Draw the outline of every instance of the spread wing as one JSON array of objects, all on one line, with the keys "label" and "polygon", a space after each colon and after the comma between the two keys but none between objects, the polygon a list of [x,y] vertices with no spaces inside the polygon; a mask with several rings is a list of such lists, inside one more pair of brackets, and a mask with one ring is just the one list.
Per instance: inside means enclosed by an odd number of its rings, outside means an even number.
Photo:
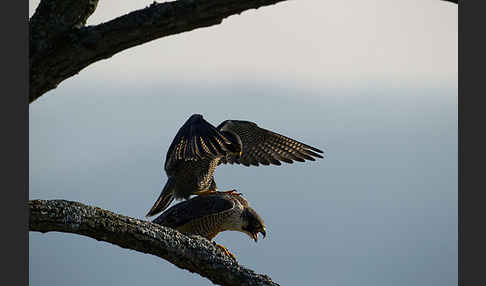
[{"label": "spread wing", "polygon": [[167,227],[174,228],[174,229],[187,223],[192,220],[215,214],[229,210],[234,207],[234,201],[228,196],[216,193],[216,194],[202,196],[198,196],[186,201],[184,201],[173,206],[164,212],[158,217],[151,222],[153,222]]},{"label": "spread wing", "polygon": [[290,138],[274,132],[258,127],[255,123],[247,121],[231,120],[226,120],[220,124],[217,128],[225,136],[240,144],[241,146],[241,155],[235,154],[228,154],[218,163],[242,164],[246,166],[252,165],[257,166],[260,164],[267,165],[273,164],[276,165],[281,165],[281,162],[293,163],[293,161],[298,161],[303,162],[307,160],[315,161],[315,157],[320,158],[324,157],[317,153],[323,153],[323,151]]},{"label": "spread wing", "polygon": [[168,150],[165,163],[165,169],[168,170],[179,160],[197,160],[205,158],[210,158],[225,155],[229,152],[239,152],[239,146],[234,144],[217,129],[203,118],[203,115],[195,114],[189,118],[179,130],[176,135]]}]

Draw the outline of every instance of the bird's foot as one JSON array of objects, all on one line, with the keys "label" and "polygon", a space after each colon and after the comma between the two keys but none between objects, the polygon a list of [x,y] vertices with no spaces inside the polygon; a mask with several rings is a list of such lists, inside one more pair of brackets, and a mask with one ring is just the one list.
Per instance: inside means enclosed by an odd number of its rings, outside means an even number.
[{"label": "bird's foot", "polygon": [[196,195],[200,195],[198,196],[204,195],[208,195],[217,193],[217,191],[213,190],[203,190],[201,191],[197,191],[192,194]]},{"label": "bird's foot", "polygon": [[215,246],[219,247],[223,252],[234,260],[236,261],[236,256],[230,252],[227,248],[220,244],[217,244],[216,242]]},{"label": "bird's foot", "polygon": [[232,189],[232,190],[225,191],[221,191],[221,193],[233,195],[240,196],[243,194],[239,193],[238,193],[236,189]]}]

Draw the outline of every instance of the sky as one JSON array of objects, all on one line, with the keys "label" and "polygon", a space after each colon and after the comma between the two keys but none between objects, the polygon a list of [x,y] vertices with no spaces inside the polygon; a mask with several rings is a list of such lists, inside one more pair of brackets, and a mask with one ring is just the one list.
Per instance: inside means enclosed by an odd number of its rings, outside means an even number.
[{"label": "sky", "polygon": [[[201,113],[214,126],[227,119],[252,120],[260,126],[296,139],[325,151],[325,159],[311,162],[259,167],[219,166],[215,175],[219,189],[238,189],[263,218],[267,226],[267,237],[255,243],[239,232],[222,232],[215,239],[236,254],[240,263],[260,273],[267,274],[280,285],[457,285],[457,5],[438,0],[404,1],[298,1],[294,0],[228,17],[222,24],[160,39],[122,52],[109,59],[94,63],[29,105],[29,199],[64,199],[78,201],[141,219],[152,205],[166,180],[163,166],[167,149],[179,127],[194,113]],[[29,237],[29,280],[32,285],[78,285],[175,283],[179,285],[211,285],[209,280],[180,269],[162,259],[73,234],[30,232]],[[88,25],[95,25],[149,5],[151,1],[100,1],[97,10],[88,20]],[[39,1],[30,1],[29,16],[33,13]]]}]

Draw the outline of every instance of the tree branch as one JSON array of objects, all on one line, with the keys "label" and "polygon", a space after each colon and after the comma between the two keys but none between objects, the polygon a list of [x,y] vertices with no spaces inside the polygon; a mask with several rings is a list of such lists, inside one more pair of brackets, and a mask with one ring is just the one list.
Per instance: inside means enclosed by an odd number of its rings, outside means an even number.
[{"label": "tree branch", "polygon": [[[44,7],[56,7],[67,0],[42,0],[36,12],[30,21],[30,30],[35,32],[30,35],[31,52],[30,57],[30,87],[29,104],[46,92],[56,87],[62,81],[76,74],[89,65],[97,61],[108,58],[121,51],[163,37],[188,31],[199,28],[220,24],[224,18],[240,13],[246,10],[274,4],[285,0],[180,0],[172,2],[159,3],[155,2],[147,8],[135,11],[107,22],[94,26],[79,27],[96,8],[97,1],[83,0],[81,4],[71,5],[69,15],[79,13],[84,17],[65,16],[69,21],[49,37],[38,36],[47,27],[56,26],[60,21],[50,13],[54,8],[50,10]],[[69,3],[78,1],[68,0]],[[68,25],[73,23],[77,25]]]},{"label": "tree branch", "polygon": [[[205,27],[219,24],[226,18],[249,9],[253,9],[278,3],[287,0],[180,0],[171,2],[159,3],[155,2],[147,8],[135,11],[102,24],[84,27],[86,20],[96,9],[98,0],[42,0],[30,21],[30,86],[29,103],[34,101],[49,90],[56,88],[59,83],[76,74],[89,65],[100,60],[109,58],[117,53],[129,48],[163,37]],[[457,0],[441,0],[458,3]]]},{"label": "tree branch", "polygon": [[[37,40],[42,40],[51,39],[62,33],[70,30],[75,27],[80,28],[84,26],[88,18],[95,10],[99,0],[66,0],[62,1],[50,0],[44,0],[39,3],[39,5],[30,20],[30,29],[31,37]],[[32,51],[31,48],[30,53],[38,51],[36,50]]]},{"label": "tree branch", "polygon": [[225,285],[278,285],[266,275],[258,274],[240,265],[225,254],[211,242],[199,236],[187,236],[175,230],[144,221],[117,214],[97,207],[88,206],[80,203],[62,200],[30,200],[29,204],[30,212],[29,227],[30,231],[38,231],[43,233],[53,231],[72,233],[90,237],[101,241],[105,241],[126,248],[160,257],[183,269],[200,274],[216,284]]}]

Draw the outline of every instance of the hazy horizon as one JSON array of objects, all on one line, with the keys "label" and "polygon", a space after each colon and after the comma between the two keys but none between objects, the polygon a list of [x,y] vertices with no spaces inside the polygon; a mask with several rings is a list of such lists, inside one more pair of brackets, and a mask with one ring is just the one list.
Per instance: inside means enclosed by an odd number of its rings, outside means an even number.
[{"label": "hazy horizon", "polygon": [[[214,94],[214,89],[180,85],[173,97],[158,96],[142,89],[141,94],[131,96],[120,94],[116,98],[91,91],[86,94],[56,95],[30,109],[30,199],[64,199],[78,201],[141,219],[158,195],[166,177],[162,170],[167,148],[181,124],[193,113],[202,113],[209,122],[216,124],[226,119],[249,119],[265,127],[325,150],[325,159],[314,162],[255,167],[231,166],[218,167],[215,176],[220,189],[237,188],[262,216],[268,227],[268,236],[256,244],[240,233],[224,232],[215,238],[237,255],[239,262],[260,273],[266,273],[282,285],[302,282],[302,276],[306,277],[305,284],[320,285],[319,275],[326,274],[325,282],[340,285],[353,285],[366,278],[370,285],[432,285],[455,285],[457,276],[457,91],[441,89],[421,95],[421,88],[389,93],[358,90],[351,94],[301,98],[289,96],[295,90],[281,87],[261,89],[259,94],[274,94],[265,96],[251,96]],[[208,285],[208,281],[159,259],[88,238],[60,233],[30,233],[30,282],[79,285],[87,283],[130,285],[143,276],[150,281],[174,282],[180,285]],[[67,274],[51,276],[48,269],[66,268]],[[241,99],[237,111],[230,111],[236,99]],[[99,273],[93,277],[85,277],[85,273]],[[46,255],[53,258],[46,264]],[[354,275],[346,274],[352,268]]]},{"label": "hazy horizon", "polygon": [[[408,1],[317,1],[290,1],[229,17],[221,25],[160,39],[125,51],[90,66],[29,105],[29,199],[63,199],[77,201],[143,220],[166,181],[163,166],[167,149],[180,126],[194,113],[199,113],[215,125],[226,119],[252,120],[260,126],[296,139],[325,151],[325,159],[310,162],[257,167],[219,166],[215,175],[219,189],[236,188],[265,220],[268,236],[256,243],[239,232],[223,232],[214,239],[235,254],[242,265],[269,276],[280,285],[424,285],[456,285],[458,277],[457,164],[457,5],[438,0]],[[142,284],[211,285],[207,279],[176,267],[163,259],[73,234],[29,232],[29,283],[33,285],[127,285]],[[102,0],[87,24],[93,25],[148,5],[153,1],[122,1]]]}]

